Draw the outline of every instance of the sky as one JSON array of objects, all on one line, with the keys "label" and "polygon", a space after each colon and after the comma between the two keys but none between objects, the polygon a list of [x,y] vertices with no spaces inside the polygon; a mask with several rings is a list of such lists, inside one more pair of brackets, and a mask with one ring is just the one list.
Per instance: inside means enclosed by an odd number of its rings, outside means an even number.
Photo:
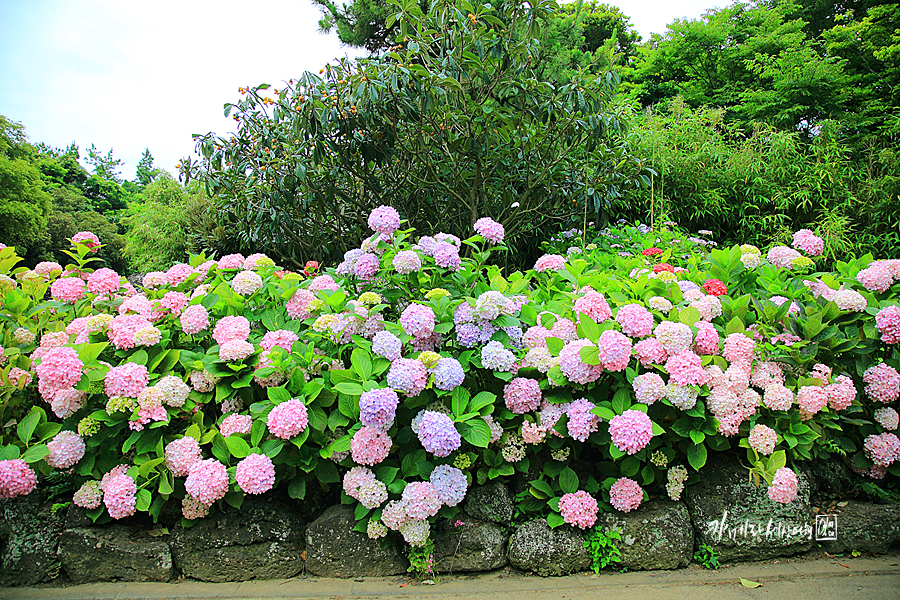
[{"label": "sky", "polygon": [[[356,56],[357,49],[342,46],[336,35],[318,33],[319,10],[308,0],[154,0],[145,3],[128,0],[0,0],[0,114],[25,125],[29,141],[64,148],[74,141],[85,155],[91,144],[123,161],[121,176],[131,180],[145,147],[154,155],[154,165],[174,173],[178,160],[193,153],[192,134],[213,131],[221,135],[233,130],[234,122],[223,116],[223,105],[239,98],[238,87],[269,83],[276,87],[307,70],[317,71],[336,57]],[[607,0],[608,4],[619,4],[642,37],[664,32],[667,24],[678,18],[698,18],[709,8],[728,4],[711,0],[631,0],[619,3]]]}]

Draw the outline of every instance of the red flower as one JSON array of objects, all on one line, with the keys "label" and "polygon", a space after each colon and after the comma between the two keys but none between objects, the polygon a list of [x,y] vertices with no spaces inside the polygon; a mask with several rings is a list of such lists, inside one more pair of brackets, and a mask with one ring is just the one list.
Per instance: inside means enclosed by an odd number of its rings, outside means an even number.
[{"label": "red flower", "polygon": [[662,250],[656,247],[652,247],[642,251],[642,255],[647,256],[652,256],[660,254],[664,253],[663,252]]},{"label": "red flower", "polygon": [[319,267],[319,265],[317,261],[308,261],[305,266],[305,271],[308,273],[316,271]]},{"label": "red flower", "polygon": [[702,285],[703,289],[707,291],[708,294],[716,296],[719,296],[727,294],[727,288],[725,284],[720,280],[716,279],[709,279]]},{"label": "red flower", "polygon": [[653,266],[653,273],[659,273],[665,271],[674,273],[674,268],[671,264],[667,263],[659,263]]}]

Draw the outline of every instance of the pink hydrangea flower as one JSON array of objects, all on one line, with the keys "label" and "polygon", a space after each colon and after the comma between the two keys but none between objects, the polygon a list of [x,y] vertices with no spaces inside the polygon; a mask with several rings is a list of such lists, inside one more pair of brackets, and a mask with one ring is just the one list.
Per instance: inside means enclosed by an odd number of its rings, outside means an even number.
[{"label": "pink hydrangea flower", "polygon": [[0,460],[0,498],[12,498],[18,496],[29,494],[37,485],[37,477],[33,470],[22,459]]},{"label": "pink hydrangea flower", "polygon": [[592,412],[595,405],[587,399],[583,398],[574,401],[569,404],[566,413],[568,417],[567,429],[570,436],[575,439],[581,442],[585,442],[592,432],[597,431],[600,420],[600,417]]},{"label": "pink hydrangea flower", "polygon": [[839,375],[835,378],[834,383],[825,386],[825,392],[828,396],[828,405],[834,410],[843,410],[852,404],[856,397],[856,386],[850,378],[845,375]]},{"label": "pink hydrangea flower", "polygon": [[149,380],[149,373],[146,366],[128,362],[115,367],[110,368],[105,377],[105,392],[109,398],[120,397],[137,398],[140,393],[147,387]]},{"label": "pink hydrangea flower", "polygon": [[267,455],[255,453],[249,455],[240,461],[236,467],[235,478],[240,488],[246,493],[256,495],[269,491],[275,484],[275,469],[272,461]]},{"label": "pink hydrangea flower", "polygon": [[100,245],[99,238],[93,233],[89,231],[80,231],[73,235],[71,239],[73,244],[83,244],[92,250],[92,252],[96,252]]},{"label": "pink hydrangea flower", "polygon": [[872,263],[869,267],[858,272],[856,278],[867,290],[882,293],[888,290],[892,284],[893,278],[891,271],[879,263]]},{"label": "pink hydrangea flower", "polygon": [[433,257],[437,266],[455,271],[459,270],[461,266],[461,259],[459,255],[458,247],[451,243],[447,242],[440,242],[435,245],[433,252]]},{"label": "pink hydrangea flower", "polygon": [[56,392],[62,389],[72,388],[81,379],[83,364],[74,349],[69,347],[57,347],[49,350],[44,354],[39,365],[35,368],[39,381],[38,385],[41,396],[46,400],[51,400]]},{"label": "pink hydrangea flower", "polygon": [[722,354],[723,357],[730,362],[748,362],[752,360],[755,347],[755,341],[742,333],[732,333],[725,338],[724,348]]},{"label": "pink hydrangea flower", "polygon": [[534,270],[539,273],[549,271],[558,271],[565,268],[565,259],[562,255],[549,254],[545,254],[537,260],[534,266]]},{"label": "pink hydrangea flower", "polygon": [[219,429],[222,436],[227,437],[234,434],[250,434],[252,429],[253,420],[251,416],[238,414],[229,414],[222,422]]},{"label": "pink hydrangea flower", "polygon": [[86,285],[84,281],[77,277],[65,277],[54,281],[51,285],[51,296],[54,300],[62,302],[75,302],[83,298],[85,294]]},{"label": "pink hydrangea flower", "polygon": [[190,265],[183,263],[177,263],[169,268],[166,272],[166,278],[169,285],[176,286],[188,280],[195,273],[194,269]]},{"label": "pink hydrangea flower", "polygon": [[559,358],[562,374],[568,378],[572,383],[582,385],[596,381],[603,373],[603,365],[587,365],[582,359],[580,353],[581,349],[595,345],[590,340],[584,339],[577,339],[577,340],[567,343],[560,352]]},{"label": "pink hydrangea flower", "polygon": [[125,474],[122,474],[111,477],[104,486],[104,493],[103,502],[110,516],[115,519],[120,519],[134,514],[136,507],[136,499],[137,487],[134,479]]},{"label": "pink hydrangea flower", "polygon": [[787,504],[793,501],[797,495],[798,487],[798,480],[796,474],[789,468],[784,467],[776,471],[771,485],[768,490],[768,496],[772,501],[783,504]]},{"label": "pink hydrangea flower", "polygon": [[693,335],[689,326],[679,322],[668,321],[664,321],[655,327],[654,332],[655,337],[667,354],[676,354],[688,350],[691,346],[693,339]]},{"label": "pink hydrangea flower", "polygon": [[287,440],[303,432],[306,428],[308,424],[308,413],[306,405],[302,400],[294,398],[275,406],[270,412],[267,419],[268,430],[274,435],[279,438]]},{"label": "pink hydrangea flower", "polygon": [[102,268],[95,271],[88,276],[87,282],[88,290],[96,294],[111,294],[117,292],[121,286],[121,276],[113,270],[106,268]]},{"label": "pink hydrangea flower", "polygon": [[215,340],[220,346],[229,341],[239,340],[246,341],[250,332],[250,325],[248,320],[242,316],[225,316],[217,322],[212,335]]},{"label": "pink hydrangea flower", "polygon": [[636,344],[633,349],[635,354],[638,358],[642,365],[647,366],[664,363],[667,359],[668,355],[665,349],[657,338],[653,337],[642,340]]},{"label": "pink hydrangea flower", "polygon": [[885,363],[879,363],[866,370],[863,375],[863,381],[865,384],[865,393],[872,399],[886,404],[897,400],[900,395],[900,373],[895,369]]},{"label": "pink hydrangea flower", "polygon": [[197,461],[191,467],[185,482],[185,491],[197,501],[206,505],[211,505],[216,501],[223,498],[228,491],[229,485],[229,479],[226,466],[214,458]]},{"label": "pink hydrangea flower", "polygon": [[388,457],[392,443],[390,436],[384,431],[378,428],[364,426],[355,433],[351,440],[351,455],[354,462],[364,465],[374,465],[380,463]]},{"label": "pink hydrangea flower", "polygon": [[573,307],[573,311],[578,315],[584,314],[597,323],[604,321],[612,317],[612,313],[606,299],[602,294],[595,291],[590,291],[583,296],[575,300]]},{"label": "pink hydrangea flower", "polygon": [[223,256],[217,263],[217,268],[221,270],[230,269],[242,269],[245,258],[242,254],[238,253]]},{"label": "pink hydrangea flower", "polygon": [[894,305],[882,308],[876,315],[876,327],[880,333],[882,342],[886,344],[896,344],[900,343],[900,306]]},{"label": "pink hydrangea flower", "polygon": [[890,466],[893,462],[900,460],[900,438],[895,434],[886,432],[878,435],[871,435],[867,436],[864,442],[864,448],[866,456],[878,466],[886,467]]},{"label": "pink hydrangea flower", "polygon": [[628,478],[622,477],[612,484],[610,491],[610,502],[615,509],[624,512],[629,512],[639,507],[643,499],[643,491],[639,484],[633,480]]},{"label": "pink hydrangea flower", "polygon": [[405,487],[403,492],[401,501],[404,505],[406,515],[409,519],[420,520],[424,520],[437,514],[442,504],[441,500],[436,491],[434,485],[430,482],[412,482]]},{"label": "pink hydrangea flower", "polygon": [[316,292],[325,290],[332,291],[336,291],[339,289],[339,285],[335,281],[330,275],[321,275],[311,279],[308,290],[312,292]]},{"label": "pink hydrangea flower", "polygon": [[538,409],[541,403],[542,395],[539,382],[537,380],[526,378],[513,378],[504,388],[504,399],[507,407],[512,413],[521,414]]},{"label": "pink hydrangea flower", "polygon": [[715,327],[711,324],[703,321],[696,322],[697,331],[693,347],[694,352],[701,355],[718,355],[720,350],[719,345],[720,336]]},{"label": "pink hydrangea flower", "polygon": [[225,342],[219,348],[219,359],[226,362],[240,362],[252,355],[255,350],[253,344],[246,341],[237,339]]},{"label": "pink hydrangea flower", "polygon": [[649,405],[665,397],[666,385],[662,378],[657,373],[645,373],[634,378],[632,385],[638,402]]},{"label": "pink hydrangea flower", "polygon": [[801,254],[795,250],[785,246],[775,246],[768,252],[766,257],[769,262],[775,266],[786,269],[791,269],[793,259],[799,258]]},{"label": "pink hydrangea flower", "polygon": [[111,343],[119,350],[126,350],[136,347],[135,339],[137,332],[142,329],[153,326],[148,319],[138,313],[133,315],[119,315],[113,318],[107,328],[107,335]]},{"label": "pink hydrangea flower", "polygon": [[419,256],[416,252],[409,250],[405,250],[397,253],[392,260],[392,265],[397,272],[403,275],[413,273],[421,270],[422,266],[421,258]]},{"label": "pink hydrangea flower", "polygon": [[757,424],[751,430],[749,434],[748,439],[751,448],[762,454],[767,456],[772,454],[777,443],[777,433],[771,428],[763,424]]},{"label": "pink hydrangea flower", "polygon": [[396,209],[385,205],[381,205],[372,210],[368,218],[368,225],[374,231],[387,235],[391,235],[400,228],[401,221],[400,216]]},{"label": "pink hydrangea flower", "polygon": [[317,299],[314,293],[307,289],[298,289],[287,303],[285,308],[287,313],[290,318],[298,320],[304,320],[311,317],[312,313],[308,308],[310,304]]},{"label": "pink hydrangea flower", "polygon": [[809,229],[801,229],[793,234],[792,243],[793,247],[806,253],[813,256],[818,256],[822,254],[824,250],[824,240],[816,235]]},{"label": "pink hydrangea flower", "polygon": [[413,397],[418,395],[425,390],[427,383],[428,373],[424,364],[417,360],[400,358],[392,362],[386,379],[387,384],[392,388],[402,392],[409,397]]},{"label": "pink hydrangea flower", "polygon": [[632,349],[632,342],[626,335],[614,330],[607,330],[602,332],[597,342],[598,352],[598,356],[601,365],[604,369],[615,372],[624,370],[630,361]]},{"label": "pink hydrangea flower", "polygon": [[474,230],[488,242],[492,244],[499,244],[503,242],[505,231],[503,225],[487,217],[484,217],[477,220],[474,225]]},{"label": "pink hydrangea flower", "polygon": [[353,272],[355,276],[368,281],[372,280],[377,273],[380,267],[380,261],[377,255],[372,253],[365,253],[358,258],[354,263]]},{"label": "pink hydrangea flower", "polygon": [[564,494],[560,499],[559,504],[559,511],[565,522],[583,529],[587,529],[593,526],[596,521],[597,515],[599,508],[596,499],[589,495],[586,491],[578,490],[577,492]]},{"label": "pink hydrangea flower", "polygon": [[619,307],[615,318],[616,322],[620,324],[622,328],[622,332],[628,336],[640,338],[651,335],[654,322],[653,314],[641,305],[633,303],[624,305]]},{"label": "pink hydrangea flower", "polygon": [[792,391],[781,384],[774,383],[765,389],[763,397],[763,404],[771,410],[786,411],[790,409],[794,402],[794,395]]},{"label": "pink hydrangea flower", "polygon": [[208,328],[209,326],[209,317],[208,312],[204,306],[200,304],[196,304],[187,307],[182,313],[179,321],[183,331],[189,335],[194,335]]},{"label": "pink hydrangea flower", "polygon": [[194,438],[190,436],[185,436],[169,442],[166,446],[164,453],[166,466],[172,471],[173,475],[177,477],[182,477],[187,476],[192,466],[196,463],[202,460],[201,450],[198,441]]},{"label": "pink hydrangea flower", "polygon": [[67,469],[75,465],[84,456],[86,448],[85,444],[81,437],[76,432],[64,430],[59,432],[47,445],[49,453],[45,459],[51,467],[59,469]]},{"label": "pink hydrangea flower", "polygon": [[434,332],[435,322],[435,315],[433,311],[430,307],[420,304],[412,303],[404,309],[400,317],[399,321],[406,333],[415,337],[424,338],[430,336]]},{"label": "pink hydrangea flower", "polygon": [[624,411],[621,415],[617,415],[610,420],[609,431],[613,443],[618,449],[631,455],[636,453],[648,445],[653,435],[653,424],[649,416],[643,412],[631,409]]},{"label": "pink hydrangea flower", "polygon": [[83,407],[86,403],[86,394],[73,388],[59,389],[55,392],[51,401],[51,409],[54,414],[61,419],[70,417]]},{"label": "pink hydrangea flower", "polygon": [[670,382],[683,386],[694,385],[703,385],[707,380],[707,376],[702,366],[702,358],[698,355],[691,351],[685,351],[670,356],[666,362],[665,368],[670,377]]}]

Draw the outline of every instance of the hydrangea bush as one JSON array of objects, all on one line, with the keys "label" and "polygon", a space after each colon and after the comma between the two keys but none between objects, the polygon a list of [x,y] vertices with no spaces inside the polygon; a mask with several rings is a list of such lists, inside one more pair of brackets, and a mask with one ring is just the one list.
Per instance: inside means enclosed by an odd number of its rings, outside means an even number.
[{"label": "hydrangea bush", "polygon": [[466,241],[444,233],[415,237],[394,209],[382,205],[367,220],[374,233],[333,268],[288,272],[263,255],[196,256],[163,272],[147,273],[138,288],[91,257],[101,242],[85,232],[73,237],[72,264],[22,268],[13,248],[0,248],[0,385],[0,498],[29,494],[41,479],[62,473],[75,485],[73,501],[97,521],[147,513],[156,520],[165,502],[179,502],[186,524],[209,513],[218,502],[240,507],[245,497],[280,488],[301,501],[312,486],[356,507],[357,529],[376,539],[393,530],[414,546],[426,545],[436,517],[452,518],[474,482],[518,480],[517,514],[589,530],[600,511],[635,511],[650,495],[680,498],[686,484],[701,476],[710,451],[746,451],[752,481],[765,486],[772,502],[791,503],[797,491],[796,463],[837,456],[875,480],[900,475],[898,342],[900,338],[900,261],[878,261],[869,256],[836,263],[832,272],[815,271],[822,240],[804,229],[794,237],[794,247],[718,249],[710,240],[686,236],[669,225],[657,231],[641,226],[606,231],[595,243],[570,246],[578,233],[566,232],[528,272],[503,273],[490,258],[505,251],[503,226],[484,217]]}]

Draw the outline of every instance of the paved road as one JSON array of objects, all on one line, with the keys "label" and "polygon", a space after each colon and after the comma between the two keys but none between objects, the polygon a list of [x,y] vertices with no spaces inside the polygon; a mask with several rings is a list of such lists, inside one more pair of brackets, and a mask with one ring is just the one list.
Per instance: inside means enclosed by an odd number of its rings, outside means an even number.
[{"label": "paved road", "polygon": [[[351,580],[299,578],[284,580],[215,584],[186,581],[178,583],[103,583],[54,588],[0,588],[0,600],[152,600],[175,599],[195,600],[232,599],[240,600],[302,598],[354,599],[383,598],[421,600],[596,600],[608,598],[616,600],[721,600],[744,599],[815,600],[900,599],[900,555],[895,554],[873,558],[831,558],[812,560],[790,560],[742,564],[709,571],[696,566],[676,571],[588,574],[556,578],[538,578],[507,571],[469,576],[448,576],[435,585],[407,582],[406,578],[371,578]],[[761,583],[760,587],[750,589],[740,584],[741,578]]]}]

